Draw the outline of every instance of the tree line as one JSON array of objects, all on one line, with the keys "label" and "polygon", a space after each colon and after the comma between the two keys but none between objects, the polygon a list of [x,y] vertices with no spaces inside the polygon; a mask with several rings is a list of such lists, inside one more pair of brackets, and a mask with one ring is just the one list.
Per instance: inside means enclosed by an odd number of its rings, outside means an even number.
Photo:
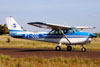
[{"label": "tree line", "polygon": [[2,25],[0,25],[0,35],[5,34],[9,34],[9,32],[6,24]]},{"label": "tree line", "polygon": [[[2,25],[0,25],[0,35],[5,34],[9,34],[9,32],[6,24]],[[93,33],[95,34],[99,37],[100,37],[100,33]],[[23,28],[23,27],[22,26],[22,28]]]}]

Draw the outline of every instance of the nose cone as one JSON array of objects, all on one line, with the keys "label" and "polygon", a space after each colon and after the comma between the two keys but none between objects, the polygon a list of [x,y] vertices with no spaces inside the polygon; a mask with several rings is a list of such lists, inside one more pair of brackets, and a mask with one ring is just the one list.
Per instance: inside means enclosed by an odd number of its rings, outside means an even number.
[{"label": "nose cone", "polygon": [[92,33],[91,34],[90,33],[91,37],[96,37],[98,36]]}]

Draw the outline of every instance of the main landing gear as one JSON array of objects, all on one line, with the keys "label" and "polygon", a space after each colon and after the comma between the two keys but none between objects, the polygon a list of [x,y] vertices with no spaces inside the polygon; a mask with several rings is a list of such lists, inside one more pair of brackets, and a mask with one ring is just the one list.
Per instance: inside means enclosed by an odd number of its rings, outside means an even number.
[{"label": "main landing gear", "polygon": [[56,48],[56,51],[60,51],[61,49],[60,45],[59,47],[58,45]]},{"label": "main landing gear", "polygon": [[[68,51],[72,51],[72,47],[71,46],[67,46],[66,50]],[[60,45],[59,47],[58,45],[56,48],[56,51],[60,51],[61,49]]]},{"label": "main landing gear", "polygon": [[[60,51],[61,49],[61,43],[56,47],[56,51]],[[71,45],[67,46],[66,50],[68,51],[72,51],[72,47],[70,46]]]},{"label": "main landing gear", "polygon": [[72,51],[72,47],[71,46],[67,46],[67,51]]},{"label": "main landing gear", "polygon": [[60,44],[56,47],[56,51],[60,51],[61,49],[61,43],[58,43]]},{"label": "main landing gear", "polygon": [[[56,47],[56,51],[60,51],[61,49],[61,43]],[[68,51],[72,51],[72,46],[68,45],[66,49]],[[83,45],[82,43],[82,47],[81,50],[82,52],[86,52],[86,49]]]}]

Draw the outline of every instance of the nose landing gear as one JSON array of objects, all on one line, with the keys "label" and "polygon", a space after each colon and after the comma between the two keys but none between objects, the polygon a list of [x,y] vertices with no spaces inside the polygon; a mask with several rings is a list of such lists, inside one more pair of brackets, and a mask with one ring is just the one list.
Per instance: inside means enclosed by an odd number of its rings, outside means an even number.
[{"label": "nose landing gear", "polygon": [[82,43],[82,47],[81,50],[82,52],[86,52],[86,49],[83,45]]}]

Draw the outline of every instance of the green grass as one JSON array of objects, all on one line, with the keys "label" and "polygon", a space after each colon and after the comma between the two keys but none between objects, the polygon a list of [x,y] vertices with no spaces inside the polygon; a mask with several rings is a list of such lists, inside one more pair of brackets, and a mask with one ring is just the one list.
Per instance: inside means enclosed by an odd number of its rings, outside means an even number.
[{"label": "green grass", "polygon": [[3,67],[99,67],[100,65],[100,59],[97,60],[93,59],[85,59],[71,58],[65,58],[59,57],[46,59],[46,58],[31,57],[27,58],[11,58],[10,56],[4,55],[0,55],[0,66]]}]

